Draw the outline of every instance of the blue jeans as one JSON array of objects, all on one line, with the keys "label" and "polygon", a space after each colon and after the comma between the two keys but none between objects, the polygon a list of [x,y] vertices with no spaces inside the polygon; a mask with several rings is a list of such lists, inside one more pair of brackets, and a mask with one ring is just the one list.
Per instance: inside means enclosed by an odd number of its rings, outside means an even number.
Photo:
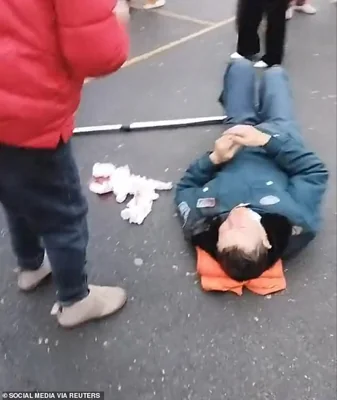
[{"label": "blue jeans", "polygon": [[224,107],[227,117],[226,124],[234,125],[239,124],[244,124],[256,126],[256,128],[271,135],[289,134],[298,140],[301,140],[299,128],[295,118],[293,100],[288,76],[284,69],[279,66],[275,66],[266,70],[263,74],[258,90],[256,90],[257,84],[256,73],[252,63],[248,60],[244,59],[239,59],[230,63],[226,71],[224,78],[224,88],[220,97],[220,101]]},{"label": "blue jeans", "polygon": [[53,279],[56,285],[60,303],[67,305],[84,298],[88,294],[87,277],[85,270],[86,256],[86,250],[88,242],[87,215],[87,203],[81,192],[80,180],[77,167],[74,161],[70,144],[60,144],[58,148],[54,150],[22,149],[0,145],[0,201],[3,205],[8,222],[13,249],[20,267],[27,270],[34,270],[41,267],[46,251],[49,257],[52,267]]}]

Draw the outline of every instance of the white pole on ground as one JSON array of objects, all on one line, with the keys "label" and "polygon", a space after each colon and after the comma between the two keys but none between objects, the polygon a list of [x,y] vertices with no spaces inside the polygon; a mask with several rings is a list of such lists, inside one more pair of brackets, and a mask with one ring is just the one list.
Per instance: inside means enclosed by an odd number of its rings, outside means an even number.
[{"label": "white pole on ground", "polygon": [[169,129],[189,127],[196,126],[213,125],[222,124],[226,120],[226,116],[213,116],[211,117],[204,117],[190,118],[167,120],[152,121],[142,122],[135,122],[128,125],[117,124],[113,125],[99,125],[95,126],[79,127],[74,129],[74,135],[87,135],[99,133],[126,132],[130,132],[140,130],[163,129]]}]

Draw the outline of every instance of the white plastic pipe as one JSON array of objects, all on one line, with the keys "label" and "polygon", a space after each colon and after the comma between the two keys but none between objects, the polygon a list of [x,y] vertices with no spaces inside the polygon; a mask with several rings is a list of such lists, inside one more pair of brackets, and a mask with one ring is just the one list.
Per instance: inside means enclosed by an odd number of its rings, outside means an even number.
[{"label": "white plastic pipe", "polygon": [[205,117],[191,118],[168,120],[153,121],[141,122],[135,122],[128,125],[117,124],[113,125],[101,125],[95,126],[79,127],[74,129],[74,134],[78,135],[82,135],[99,133],[122,132],[129,132],[139,130],[162,129],[168,129],[188,127],[196,126],[211,125],[222,124],[226,120],[226,116],[213,116],[211,117]]}]

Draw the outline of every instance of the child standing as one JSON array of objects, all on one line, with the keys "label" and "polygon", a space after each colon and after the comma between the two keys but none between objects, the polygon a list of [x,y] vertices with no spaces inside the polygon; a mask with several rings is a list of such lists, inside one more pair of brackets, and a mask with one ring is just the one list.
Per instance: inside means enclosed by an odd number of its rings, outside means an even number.
[{"label": "child standing", "polygon": [[87,216],[87,204],[81,190],[79,175],[70,144],[74,123],[74,115],[79,104],[84,78],[102,76],[117,71],[126,60],[128,53],[128,37],[124,26],[129,16],[121,2],[115,10],[116,1],[94,0],[29,0],[23,8],[21,0],[0,0],[0,202],[3,206],[7,218],[13,249],[20,268],[18,276],[18,287],[24,291],[33,290],[52,272],[57,291],[58,302],[53,309],[60,324],[65,327],[73,327],[88,320],[102,318],[115,312],[126,303],[126,295],[123,289],[114,287],[88,286],[85,268],[88,239]]}]

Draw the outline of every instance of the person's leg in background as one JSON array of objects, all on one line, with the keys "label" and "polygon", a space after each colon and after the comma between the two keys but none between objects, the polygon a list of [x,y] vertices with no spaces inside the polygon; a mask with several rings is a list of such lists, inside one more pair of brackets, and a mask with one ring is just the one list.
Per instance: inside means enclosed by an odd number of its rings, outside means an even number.
[{"label": "person's leg in background", "polygon": [[41,240],[36,231],[33,230],[28,220],[24,217],[17,214],[10,205],[5,209],[12,245],[13,251],[17,258],[19,268],[18,277],[18,285],[21,290],[26,291],[35,289],[38,284],[51,273],[51,269],[48,258],[45,254],[45,250],[42,245]]},{"label": "person's leg in background", "polygon": [[317,13],[317,9],[307,0],[298,0],[294,2],[294,10],[308,15],[313,15]]},{"label": "person's leg in background", "polygon": [[289,0],[291,1],[288,1],[288,4],[286,12],[286,20],[289,20],[293,18],[294,10],[294,4],[293,0]]},{"label": "person's leg in background", "polygon": [[146,0],[146,2],[143,8],[146,10],[156,9],[164,6],[166,2],[165,0]]},{"label": "person's leg in background", "polygon": [[[288,0],[270,0],[267,4],[267,27],[265,37],[266,47],[266,51],[261,61],[265,63],[264,67],[265,66],[281,65],[283,60],[285,43],[286,37],[286,13],[288,6]],[[255,65],[258,67],[259,65]]]},{"label": "person's leg in background", "polygon": [[[109,287],[88,287],[85,269],[87,243],[88,245],[87,212],[87,203],[81,192],[79,175],[72,153],[70,144],[61,145],[55,150],[25,150],[0,146],[0,201],[7,211],[14,250],[24,271],[29,269],[31,282],[35,276],[34,288],[44,279],[40,276],[42,253],[45,248],[49,257],[58,298],[57,316],[60,324],[67,327],[75,326],[88,320],[100,318],[113,313],[125,304],[126,296],[122,289]],[[22,242],[29,237],[26,247]],[[29,253],[28,248],[29,241],[32,246]]]},{"label": "person's leg in background", "polygon": [[317,13],[317,10],[309,1],[305,0],[298,0],[296,1],[290,1],[289,4],[286,14],[286,19],[288,20],[292,19],[293,15],[294,15],[294,11],[300,12],[309,15],[313,15]]},{"label": "person's leg in background", "polygon": [[166,0],[147,0],[143,1],[139,0],[125,0],[128,5],[131,13],[132,9],[139,9],[143,8],[145,10],[150,10],[157,9],[162,7],[166,4]]},{"label": "person's leg in background", "polygon": [[251,124],[253,125],[257,123],[256,96],[256,77],[253,65],[248,59],[239,59],[231,62],[227,68],[224,78],[223,90],[219,99],[225,110],[227,117],[226,124]]},{"label": "person's leg in background", "polygon": [[288,75],[284,69],[280,66],[274,66],[265,71],[261,79],[259,92],[260,104],[259,114],[261,123],[255,127],[271,135],[275,135],[288,134],[292,136],[297,140],[302,141],[298,124],[296,120],[295,113],[294,103]]},{"label": "person's leg in background", "polygon": [[232,59],[243,57],[248,59],[259,53],[260,51],[259,27],[262,20],[265,6],[265,0],[238,0],[237,11],[237,29],[238,37],[236,53],[231,54]]}]

